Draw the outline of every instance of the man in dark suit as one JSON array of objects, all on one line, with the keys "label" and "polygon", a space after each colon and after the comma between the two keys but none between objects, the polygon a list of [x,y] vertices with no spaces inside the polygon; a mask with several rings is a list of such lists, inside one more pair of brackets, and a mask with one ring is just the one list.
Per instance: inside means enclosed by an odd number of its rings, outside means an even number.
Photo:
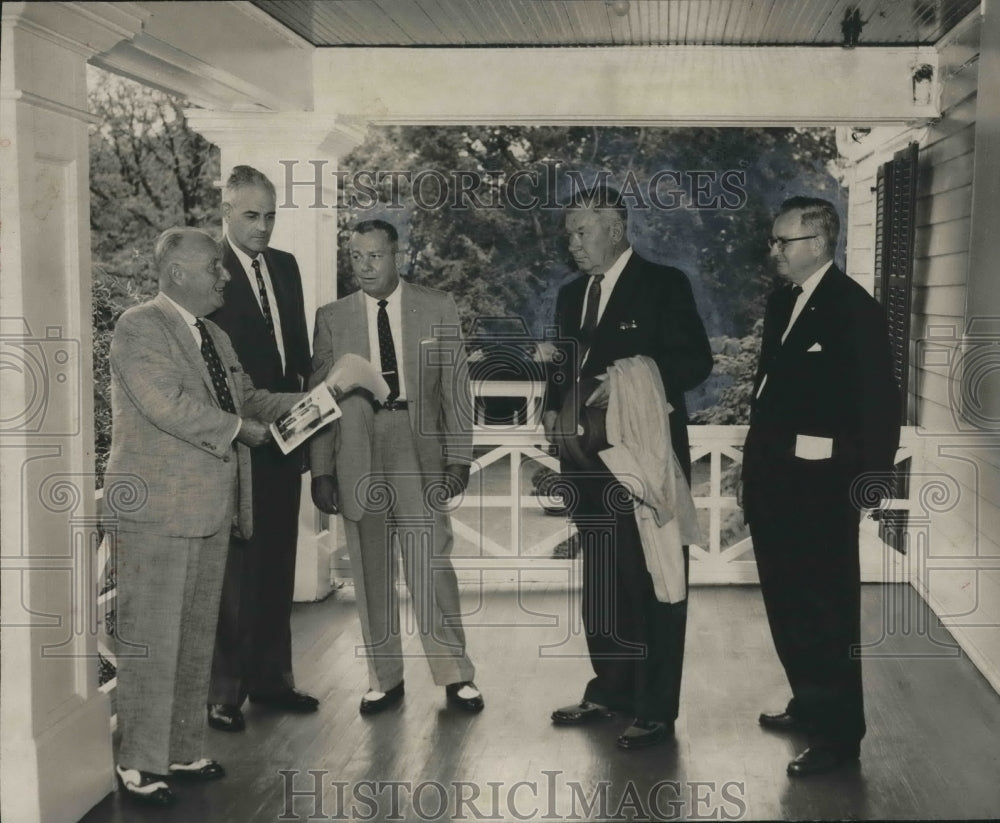
[{"label": "man in dark suit", "polygon": [[[628,214],[619,192],[601,185],[576,195],[566,211],[565,224],[571,256],[584,275],[563,287],[557,297],[556,320],[561,338],[568,341],[567,369],[552,375],[543,418],[550,439],[555,438],[562,405],[583,403],[597,379],[617,360],[643,354],[655,360],[672,410],[669,416],[672,445],[688,480],[691,474],[685,393],[706,380],[713,363],[709,343],[686,277],[681,271],[645,260],[631,249],[627,235]],[[631,505],[616,505],[628,497],[613,475],[599,462],[578,463],[563,449],[560,455],[562,474],[572,482],[580,496],[571,514],[582,538],[584,571],[583,618],[595,678],[588,683],[581,702],[552,712],[553,723],[567,725],[591,722],[619,710],[635,720],[618,739],[618,745],[628,750],[653,745],[671,735],[678,711],[687,611],[686,599],[674,604],[657,602]],[[608,381],[601,382],[588,405],[607,406]]]},{"label": "man in dark suit", "polygon": [[[208,699],[208,723],[222,731],[240,731],[245,727],[241,706],[248,694],[251,702],[295,712],[315,712],[318,700],[296,689],[292,669],[290,617],[293,594],[303,453],[300,449],[285,456],[272,441],[252,454],[255,529],[251,539],[234,538],[227,562]],[[277,392],[301,392],[309,375],[310,355],[300,274],[294,255],[268,247],[275,220],[275,189],[266,176],[249,166],[235,166],[227,182],[222,203],[227,235],[223,243],[223,266],[230,276],[224,303],[211,318],[228,333],[239,358],[255,386]]]},{"label": "man in dark suit", "polygon": [[224,332],[204,316],[221,306],[228,273],[221,269],[219,247],[209,235],[196,229],[170,229],[159,238],[154,255],[160,294],[123,314],[116,325],[110,353],[113,435],[108,467],[105,506],[116,518],[118,680],[117,711],[121,739],[117,776],[127,797],[151,805],[168,805],[176,800],[167,780],[212,780],[224,776],[222,765],[202,757],[203,718],[223,574],[231,531],[248,537],[253,529],[250,482],[250,448],[259,448],[271,438],[265,422],[272,422],[302,396],[298,394],[274,394],[254,388]]},{"label": "man in dark suit", "polygon": [[398,230],[383,220],[368,220],[356,225],[350,239],[350,260],[361,290],[318,309],[315,328],[313,372],[321,376],[346,353],[368,358],[389,384],[388,400],[375,406],[355,395],[341,402],[342,417],[311,441],[312,497],[318,509],[331,514],[342,512],[369,671],[369,690],[359,703],[362,715],[375,714],[399,703],[404,697],[403,662],[393,546],[398,544],[423,648],[435,683],[445,687],[446,702],[464,711],[479,712],[485,703],[473,681],[474,665],[467,654],[456,576],[450,560],[454,540],[449,514],[441,502],[464,491],[469,477],[472,448],[472,403],[458,313],[453,298],[444,292],[399,280]]},{"label": "man in dark suit", "polygon": [[765,314],[762,345],[743,460],[743,503],[752,538],[765,606],[775,646],[791,687],[792,698],[783,712],[760,714],[759,723],[766,728],[806,731],[811,745],[788,765],[789,776],[821,773],[857,760],[865,727],[860,659],[857,655],[860,628],[859,508],[877,504],[878,490],[891,471],[899,437],[899,401],[881,309],[868,293],[833,264],[840,223],[832,203],[798,196],[783,203],[775,220],[768,243],[779,274],[788,282],[770,295]]}]

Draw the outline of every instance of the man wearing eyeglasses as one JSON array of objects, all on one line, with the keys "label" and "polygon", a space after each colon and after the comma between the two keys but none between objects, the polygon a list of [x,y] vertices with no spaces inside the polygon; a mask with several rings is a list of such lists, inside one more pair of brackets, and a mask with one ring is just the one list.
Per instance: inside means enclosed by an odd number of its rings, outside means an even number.
[{"label": "man wearing eyeglasses", "polygon": [[762,593],[775,646],[793,694],[784,711],[760,714],[760,725],[771,730],[806,732],[810,746],[787,765],[790,777],[831,771],[857,761],[865,728],[860,657],[856,657],[860,636],[859,508],[877,504],[877,488],[891,472],[899,438],[899,393],[894,379],[882,309],[863,287],[843,273],[833,262],[839,233],[839,218],[833,204],[818,198],[794,197],[781,205],[769,239],[771,259],[784,282],[768,299],[743,462],[743,506],[752,537]]}]

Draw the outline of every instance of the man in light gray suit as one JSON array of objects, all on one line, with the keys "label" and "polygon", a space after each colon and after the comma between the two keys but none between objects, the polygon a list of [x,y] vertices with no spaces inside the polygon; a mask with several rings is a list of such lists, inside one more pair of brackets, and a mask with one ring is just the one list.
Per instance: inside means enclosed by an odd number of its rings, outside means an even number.
[{"label": "man in light gray suit", "polygon": [[399,702],[403,696],[403,660],[394,572],[393,537],[399,545],[424,650],[436,684],[445,686],[447,702],[465,711],[480,712],[485,702],[472,681],[475,668],[466,653],[456,577],[449,558],[454,539],[444,501],[464,491],[468,481],[471,452],[471,396],[457,309],[449,294],[399,280],[398,231],[384,220],[359,222],[350,238],[350,260],[362,291],[320,308],[314,331],[313,383],[348,351],[371,360],[391,388],[387,402],[374,405],[355,395],[341,401],[343,416],[311,441],[312,497],[319,510],[332,514],[342,512],[369,668],[370,689],[360,703],[361,714],[375,714]]},{"label": "man in light gray suit", "polygon": [[[167,806],[177,799],[166,779],[209,780],[225,776],[221,764],[202,757],[206,697],[224,568],[231,531],[246,537],[252,533],[250,449],[269,441],[268,425],[293,405],[302,394],[274,394],[255,388],[238,361],[227,334],[203,317],[221,306],[228,273],[222,268],[220,247],[209,235],[196,229],[178,228],[163,232],[155,247],[155,264],[160,283],[157,297],[123,313],[116,326],[110,352],[113,437],[107,472],[106,507],[117,519],[117,636],[118,640],[117,711],[121,739],[117,777],[126,797],[150,805]],[[128,483],[133,494],[114,494],[111,487]]]}]

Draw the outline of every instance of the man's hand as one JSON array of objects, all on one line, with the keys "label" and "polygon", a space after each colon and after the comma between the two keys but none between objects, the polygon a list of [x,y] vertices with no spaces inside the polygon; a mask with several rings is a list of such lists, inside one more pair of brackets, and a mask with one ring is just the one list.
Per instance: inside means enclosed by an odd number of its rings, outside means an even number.
[{"label": "man's hand", "polygon": [[376,400],[384,401],[389,392],[389,387],[382,375],[368,360],[354,353],[348,353],[341,356],[330,368],[323,381],[336,399],[359,388],[370,392]]},{"label": "man's hand", "polygon": [[315,506],[321,511],[327,514],[334,515],[340,513],[339,496],[336,480],[333,475],[320,475],[312,478],[311,485],[311,496]]},{"label": "man's hand", "polygon": [[559,412],[555,410],[544,411],[542,418],[542,422],[546,440],[550,443],[555,443],[555,432],[559,416]]},{"label": "man's hand", "polygon": [[607,408],[610,397],[610,382],[605,375],[595,390],[586,399],[584,405],[603,409]]},{"label": "man's hand", "polygon": [[470,473],[470,466],[466,464],[450,464],[445,467],[444,474],[444,480],[448,488],[448,498],[450,499],[460,495],[464,492],[468,485]]},{"label": "man's hand", "polygon": [[338,387],[336,384],[339,379],[339,371],[336,375],[335,372],[336,366],[334,365],[329,370],[323,381],[335,399],[339,398],[344,393],[342,387]]},{"label": "man's hand", "polygon": [[236,440],[252,448],[254,448],[269,442],[272,438],[269,428],[266,424],[255,418],[242,418],[240,429],[236,436]]}]

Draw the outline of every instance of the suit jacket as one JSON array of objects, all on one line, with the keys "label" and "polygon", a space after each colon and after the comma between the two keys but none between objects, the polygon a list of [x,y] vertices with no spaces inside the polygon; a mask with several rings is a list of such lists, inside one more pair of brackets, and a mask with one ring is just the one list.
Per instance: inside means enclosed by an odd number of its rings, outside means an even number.
[{"label": "suit jacket", "polygon": [[[110,352],[113,435],[107,473],[112,482],[106,490],[106,506],[126,525],[155,533],[183,537],[205,537],[228,527],[233,495],[238,494],[234,526],[244,538],[252,533],[250,454],[248,448],[232,439],[238,416],[253,416],[271,422],[295,403],[300,394],[273,394],[256,388],[240,364],[227,335],[211,321],[204,321],[228,375],[228,382],[237,414],[222,411],[201,351],[185,321],[162,294],[141,305],[125,311],[116,325]],[[133,475],[140,480],[133,499],[122,487],[114,491],[114,475]]]},{"label": "suit jacket", "polygon": [[[761,355],[755,381],[749,430],[744,450],[745,501],[748,515],[752,517],[754,502],[769,494],[790,500],[801,494],[833,493],[843,501],[849,484],[862,472],[890,472],[898,445],[900,425],[899,390],[894,378],[882,308],[860,285],[832,265],[816,287],[782,345],[784,326],[781,305],[788,297],[779,288],[769,298],[765,313]],[[831,458],[811,461],[794,455],[798,434],[832,439]],[[766,373],[767,379],[759,398],[755,396]]]},{"label": "suit jacket", "polygon": [[[456,304],[448,293],[401,281],[402,340],[396,342],[402,358],[409,419],[425,484],[441,480],[446,465],[471,461],[473,411],[465,351]],[[355,395],[341,401],[343,416],[310,440],[310,459],[313,475],[336,474],[343,513],[348,519],[357,520],[363,515],[359,483],[371,473],[371,443],[374,411],[371,403]],[[315,324],[311,383],[315,384],[342,355],[350,352],[371,360],[364,292],[360,291],[318,309]]]},{"label": "suit jacket", "polygon": [[[581,381],[601,374],[616,360],[637,355],[646,355],[656,362],[662,378],[668,401],[673,407],[670,417],[671,438],[686,475],[691,476],[685,393],[704,381],[711,371],[713,360],[709,341],[694,301],[689,281],[680,270],[647,261],[633,252],[617,282],[594,332],[587,359],[581,368],[574,363],[579,359],[572,352],[563,360],[565,368],[555,374],[546,396],[546,409],[561,409],[568,389],[576,385],[573,371],[578,369]],[[582,276],[560,288],[556,304],[556,320],[563,345],[582,352],[580,329],[585,295],[590,277]]]},{"label": "suit jacket", "polygon": [[279,315],[286,357],[286,368],[282,370],[280,356],[267,328],[256,294],[256,286],[251,283],[228,239],[222,241],[223,265],[232,277],[226,287],[224,305],[209,317],[228,334],[244,368],[256,387],[273,391],[296,392],[305,387],[310,371],[310,353],[300,272],[294,255],[269,247],[263,253],[275,295],[276,306],[270,308]]}]

